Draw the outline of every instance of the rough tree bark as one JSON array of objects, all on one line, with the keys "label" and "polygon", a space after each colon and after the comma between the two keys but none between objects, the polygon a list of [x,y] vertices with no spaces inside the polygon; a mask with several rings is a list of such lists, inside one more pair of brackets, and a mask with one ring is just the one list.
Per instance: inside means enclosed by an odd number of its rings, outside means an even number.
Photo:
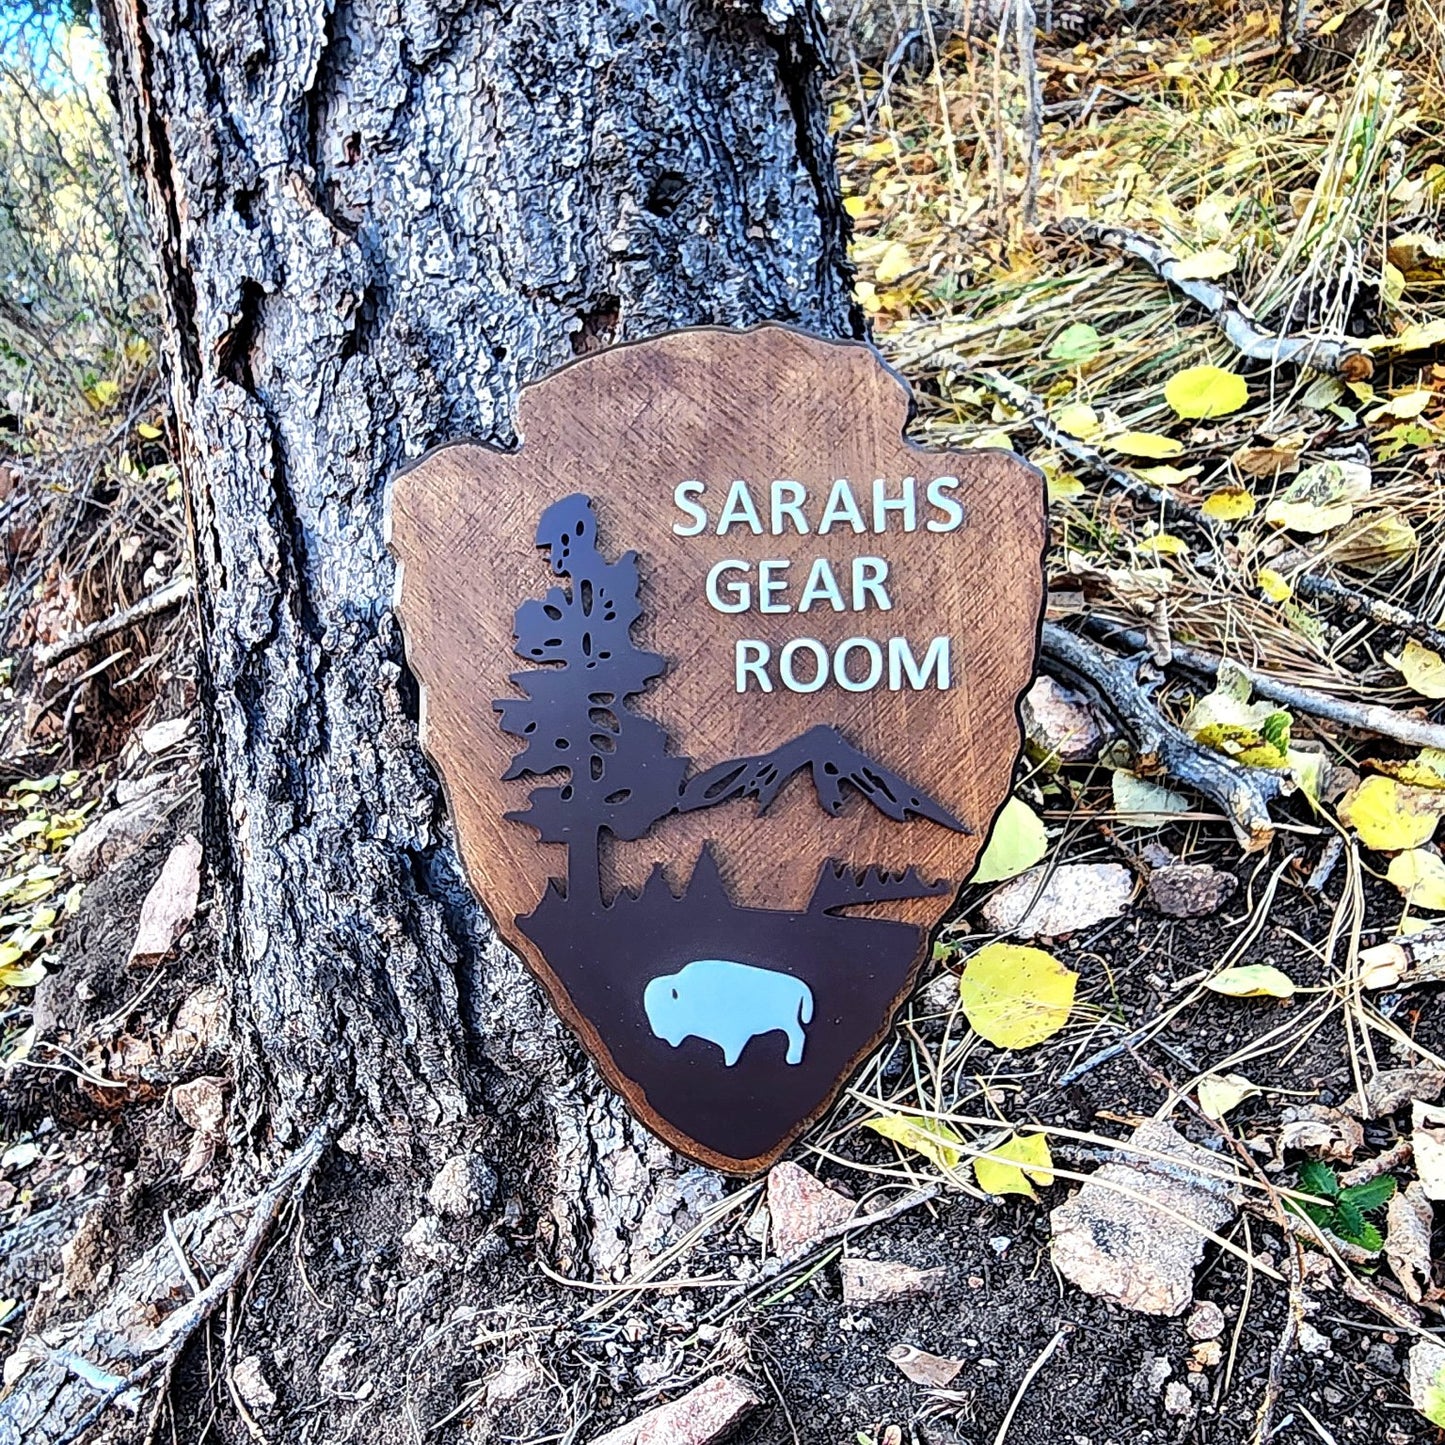
[{"label": "rough tree bark", "polygon": [[536,1214],[541,1246],[564,1272],[617,1276],[664,1231],[690,1189],[676,1156],[644,1135],[600,1083],[463,889],[435,780],[416,748],[415,703],[390,606],[393,570],[382,541],[383,487],[398,464],[462,434],[507,444],[518,385],[584,350],[682,325],[787,319],[836,335],[856,331],[821,83],[822,32],[813,0],[557,0],[509,5],[430,0],[235,5],[229,0],[100,0],[124,142],[153,240],[195,548],[210,748],[208,858],[226,926],[221,971],[236,1005],[238,1082],[233,1157],[272,1165],[319,1124],[397,1200],[398,1229],[414,1219],[439,1168],[460,1154],[485,1160],[501,1175],[500,1195]]}]

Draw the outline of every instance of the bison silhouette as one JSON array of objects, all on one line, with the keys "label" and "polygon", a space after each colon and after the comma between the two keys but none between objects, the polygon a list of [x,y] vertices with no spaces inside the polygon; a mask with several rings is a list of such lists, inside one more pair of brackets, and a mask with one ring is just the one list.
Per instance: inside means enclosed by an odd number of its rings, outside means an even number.
[{"label": "bison silhouette", "polygon": [[779,1030],[787,1035],[786,1063],[794,1065],[802,1062],[805,1043],[804,1027],[813,1017],[813,995],[807,984],[793,975],[727,960],[707,959],[690,962],[677,973],[655,977],[644,988],[644,1008],[654,1034],[677,1048],[690,1035],[720,1046],[726,1067],[733,1066],[752,1037]]}]

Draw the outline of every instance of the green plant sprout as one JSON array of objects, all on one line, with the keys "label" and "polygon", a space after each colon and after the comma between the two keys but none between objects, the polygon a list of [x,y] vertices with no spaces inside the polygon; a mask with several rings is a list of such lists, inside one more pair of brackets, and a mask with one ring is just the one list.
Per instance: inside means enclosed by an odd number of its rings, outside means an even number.
[{"label": "green plant sprout", "polygon": [[1306,1160],[1299,1167],[1297,1182],[1300,1190],[1331,1202],[1323,1203],[1288,1200],[1289,1206],[1343,1241],[1372,1252],[1378,1252],[1383,1246],[1383,1238],[1378,1228],[1364,1216],[1385,1206],[1395,1193],[1398,1183],[1392,1175],[1384,1174],[1363,1183],[1342,1187],[1334,1169],[1320,1160]]}]

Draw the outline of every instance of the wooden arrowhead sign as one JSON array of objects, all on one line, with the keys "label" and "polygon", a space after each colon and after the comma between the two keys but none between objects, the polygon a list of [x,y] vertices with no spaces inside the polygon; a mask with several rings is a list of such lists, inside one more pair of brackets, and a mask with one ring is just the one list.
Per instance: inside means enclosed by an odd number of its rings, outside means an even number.
[{"label": "wooden arrowhead sign", "polygon": [[770,325],[743,332],[701,327],[594,353],[522,391],[517,452],[457,443],[437,450],[395,480],[388,517],[408,659],[423,687],[423,741],[445,784],[468,877],[504,939],[526,959],[602,1071],[648,1126],[692,1159],[740,1173],[762,1170],[829,1104],[908,994],[934,926],[969,873],[1008,791],[1020,740],[1017,705],[1033,674],[1042,609],[1046,506],[1039,474],[1006,452],[927,452],[903,440],[909,395],[872,349]]}]

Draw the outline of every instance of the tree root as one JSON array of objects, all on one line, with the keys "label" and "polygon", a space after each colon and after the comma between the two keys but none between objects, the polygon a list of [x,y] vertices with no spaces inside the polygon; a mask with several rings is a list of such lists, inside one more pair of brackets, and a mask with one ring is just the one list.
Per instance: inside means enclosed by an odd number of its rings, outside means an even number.
[{"label": "tree root", "polygon": [[1119,657],[1056,624],[1045,623],[1042,635],[1042,657],[1095,696],[1114,718],[1133,748],[1140,773],[1164,774],[1195,789],[1224,811],[1244,849],[1252,853],[1268,845],[1275,829],[1269,813],[1269,802],[1293,789],[1287,773],[1240,765],[1198,744],[1156,709],[1138,678],[1139,660]]},{"label": "tree root", "polygon": [[[333,1122],[319,1124],[249,1205],[249,1217],[225,1267],[218,1271],[206,1285],[150,1332],[160,1343],[154,1354],[122,1378],[94,1364],[87,1352],[117,1345],[112,1331],[118,1309],[123,1311],[126,1301],[112,1302],[90,1321],[96,1329],[81,1328],[75,1341],[82,1349],[57,1349],[41,1341],[21,1344],[38,1358],[63,1367],[68,1374],[101,1391],[98,1399],[56,1434],[27,1436],[38,1445],[75,1445],[115,1402],[153,1381],[168,1378],[189,1341],[257,1261],[268,1234],[282,1209],[305,1190],[334,1133]],[[24,1415],[24,1385],[18,1382],[0,1406],[0,1425]],[[53,1400],[35,1402],[48,1407],[42,1421],[58,1425],[64,1407]],[[172,1266],[175,1262],[169,1243],[159,1247]],[[22,1434],[26,1434],[24,1417],[20,1419]],[[134,1272],[128,1269],[122,1283]]]},{"label": "tree root", "polygon": [[[1378,704],[1356,704],[1300,685],[1286,683],[1238,663],[1233,663],[1259,697],[1291,707],[1295,711],[1413,746],[1445,749],[1445,724],[1432,723]],[[1171,643],[1171,661],[1192,672],[1211,677],[1216,676],[1225,659],[1201,649],[1178,643]],[[1093,631],[1108,631],[1109,638],[1137,650],[1147,649],[1148,639],[1142,631],[1114,626],[1101,619],[1085,624]]]},{"label": "tree root", "polygon": [[1061,233],[1095,245],[1117,249],[1142,262],[1159,277],[1201,307],[1230,342],[1247,359],[1273,364],[1286,363],[1309,366],[1349,381],[1365,381],[1373,375],[1374,365],[1369,353],[1342,337],[1282,336],[1265,329],[1236,295],[1213,280],[1191,278],[1178,275],[1179,260],[1152,238],[1123,227],[1106,225],[1080,218],[1066,218],[1055,227]]},{"label": "tree root", "polygon": [[176,607],[192,594],[195,585],[190,577],[182,577],[157,590],[125,609],[90,624],[79,631],[52,644],[39,646],[34,649],[34,662],[37,670],[43,670],[85,648],[129,627]]}]

